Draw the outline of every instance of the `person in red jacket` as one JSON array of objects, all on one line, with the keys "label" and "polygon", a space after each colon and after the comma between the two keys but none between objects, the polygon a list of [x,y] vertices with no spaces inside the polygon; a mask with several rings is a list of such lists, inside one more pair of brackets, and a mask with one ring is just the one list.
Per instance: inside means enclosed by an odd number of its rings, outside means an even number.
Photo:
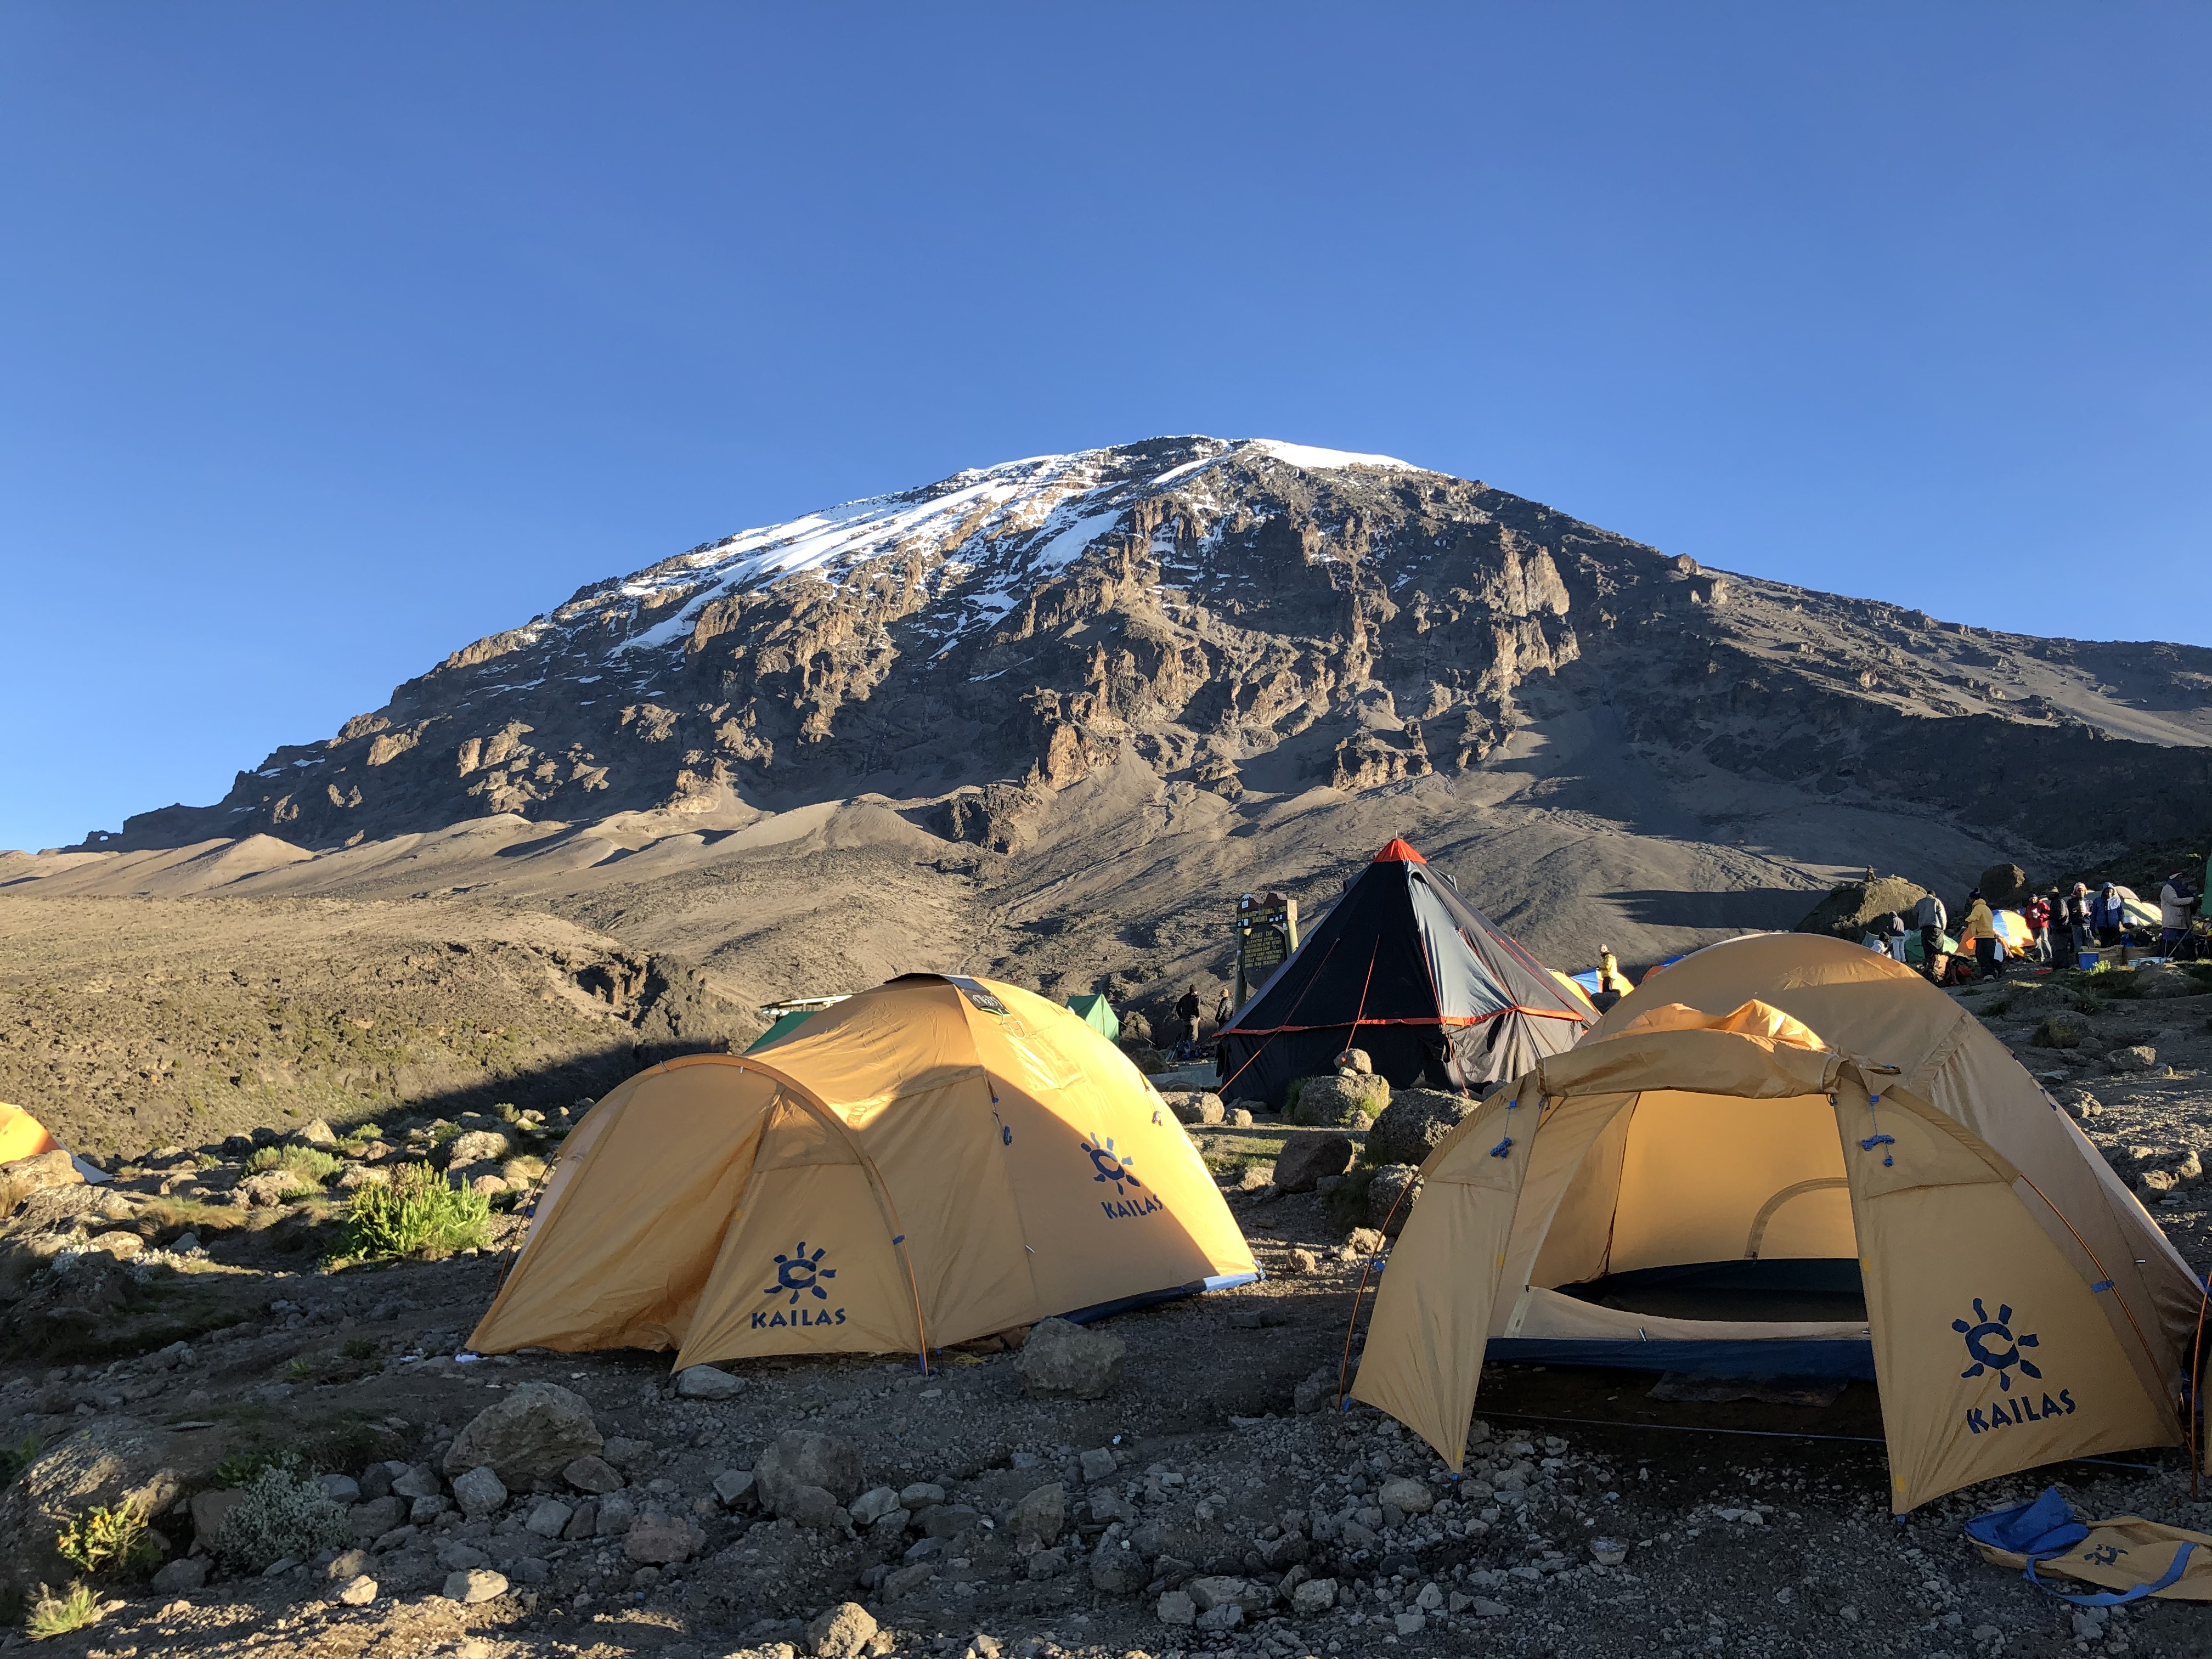
[{"label": "person in red jacket", "polygon": [[2024,919],[2032,935],[2031,950],[2034,959],[2045,963],[2052,960],[2049,928],[2052,914],[2051,902],[2040,894],[2032,897],[2024,908]]}]

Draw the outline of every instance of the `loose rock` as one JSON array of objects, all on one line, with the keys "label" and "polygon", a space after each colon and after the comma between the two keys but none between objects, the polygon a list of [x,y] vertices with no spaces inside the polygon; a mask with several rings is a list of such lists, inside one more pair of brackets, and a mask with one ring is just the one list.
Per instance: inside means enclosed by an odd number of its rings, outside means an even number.
[{"label": "loose rock", "polygon": [[856,1659],[878,1632],[878,1623],[872,1615],[859,1603],[846,1601],[825,1610],[807,1624],[805,1633],[807,1650],[819,1659]]},{"label": "loose rock", "polygon": [[1015,1364],[1026,1393],[1034,1397],[1050,1399],[1097,1399],[1105,1395],[1119,1380],[1127,1346],[1119,1336],[1049,1317],[1033,1327]]},{"label": "loose rock", "polygon": [[441,1593],[446,1599],[466,1605],[473,1605],[493,1600],[507,1593],[509,1581],[500,1572],[483,1568],[472,1568],[451,1573],[445,1580]]},{"label": "loose rock", "polygon": [[754,1472],[763,1504],[775,1514],[786,1515],[799,1493],[809,1486],[826,1492],[836,1504],[841,1504],[859,1493],[862,1469],[858,1452],[849,1443],[817,1431],[796,1431],[781,1434],[760,1455]]},{"label": "loose rock", "polygon": [[508,1495],[507,1488],[490,1467],[478,1467],[454,1478],[452,1495],[463,1514],[473,1519],[492,1515],[506,1504]]},{"label": "loose rock", "polygon": [[1272,1177],[1273,1186],[1286,1193],[1303,1193],[1315,1190],[1316,1183],[1322,1178],[1344,1175],[1352,1166],[1357,1152],[1350,1138],[1340,1134],[1291,1136],[1274,1164]]},{"label": "loose rock", "polygon": [[722,1401],[736,1396],[743,1386],[739,1378],[712,1366],[695,1365],[679,1373],[677,1381],[677,1393],[680,1398],[704,1401]]},{"label": "loose rock", "polygon": [[550,1489],[566,1467],[580,1456],[599,1453],[603,1443],[586,1402],[573,1391],[550,1382],[532,1382],[519,1385],[469,1422],[442,1460],[449,1475],[481,1467],[490,1468],[506,1486],[513,1490]]}]

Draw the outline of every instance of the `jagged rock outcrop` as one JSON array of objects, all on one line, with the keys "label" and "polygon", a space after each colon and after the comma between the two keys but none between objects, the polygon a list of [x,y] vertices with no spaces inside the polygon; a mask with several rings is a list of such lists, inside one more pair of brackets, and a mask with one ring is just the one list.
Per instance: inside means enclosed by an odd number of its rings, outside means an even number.
[{"label": "jagged rock outcrop", "polygon": [[1267,791],[1382,789],[1490,765],[1527,723],[1530,683],[1614,720],[1630,744],[1754,780],[1784,780],[1832,797],[1920,803],[1987,824],[2021,823],[2046,846],[2183,833],[2212,814],[2212,650],[2039,640],[1942,624],[1920,612],[1711,572],[1503,491],[1384,459],[1188,436],[988,468],[705,544],[626,578],[592,584],[544,616],[465,647],[324,742],[278,749],[213,806],[147,812],[85,846],[123,849],[262,834],[323,848],[500,812],[571,822],[634,808],[790,805],[871,791],[923,804],[916,820],[946,839],[1012,854],[1033,839],[1058,793],[1127,757],[1237,804],[1267,757]]}]

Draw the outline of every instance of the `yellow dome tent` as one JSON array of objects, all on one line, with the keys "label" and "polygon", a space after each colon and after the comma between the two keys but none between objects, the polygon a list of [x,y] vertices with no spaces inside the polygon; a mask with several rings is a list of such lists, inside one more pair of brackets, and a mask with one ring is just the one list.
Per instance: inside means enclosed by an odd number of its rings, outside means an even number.
[{"label": "yellow dome tent", "polygon": [[1194,1146],[1157,1093],[1124,1055],[1074,1013],[1015,987],[958,976],[909,975],[823,1010],[761,1054],[685,1056],[640,1073],[599,1102],[569,1137],[514,1268],[471,1340],[481,1352],[540,1346],[564,1352],[624,1346],[677,1349],[677,1368],[767,1353],[923,1351],[1058,1315],[1079,1319],[1259,1278],[1257,1264]]},{"label": "yellow dome tent", "polygon": [[1880,1388],[1897,1513],[1968,1484],[2058,1459],[2181,1441],[2187,1425],[2184,1394],[2203,1293],[2161,1231],[2075,1127],[1971,1013],[1888,957],[1817,935],[1771,934],[1729,941],[1692,954],[1615,1006],[1579,1045],[1492,1095],[1427,1158],[1422,1194],[1389,1261],[1352,1394],[1411,1425],[1458,1468],[1484,1356],[1677,1370],[1708,1375],[1872,1374]]}]

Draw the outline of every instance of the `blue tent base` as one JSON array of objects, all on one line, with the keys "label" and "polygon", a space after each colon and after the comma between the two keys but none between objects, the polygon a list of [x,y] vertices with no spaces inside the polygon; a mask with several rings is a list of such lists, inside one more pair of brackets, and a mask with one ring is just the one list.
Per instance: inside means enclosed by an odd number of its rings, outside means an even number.
[{"label": "blue tent base", "polygon": [[1121,1313],[1211,1291],[1234,1288],[1260,1281],[1264,1275],[1258,1272],[1212,1276],[1199,1281],[1127,1297],[1058,1315],[1069,1323],[1084,1325]]},{"label": "blue tent base", "polygon": [[1486,1359],[1499,1362],[1679,1373],[1698,1378],[1842,1377],[1873,1382],[1875,1372],[1870,1340],[1862,1340],[1656,1341],[1492,1338],[1486,1346]]}]

